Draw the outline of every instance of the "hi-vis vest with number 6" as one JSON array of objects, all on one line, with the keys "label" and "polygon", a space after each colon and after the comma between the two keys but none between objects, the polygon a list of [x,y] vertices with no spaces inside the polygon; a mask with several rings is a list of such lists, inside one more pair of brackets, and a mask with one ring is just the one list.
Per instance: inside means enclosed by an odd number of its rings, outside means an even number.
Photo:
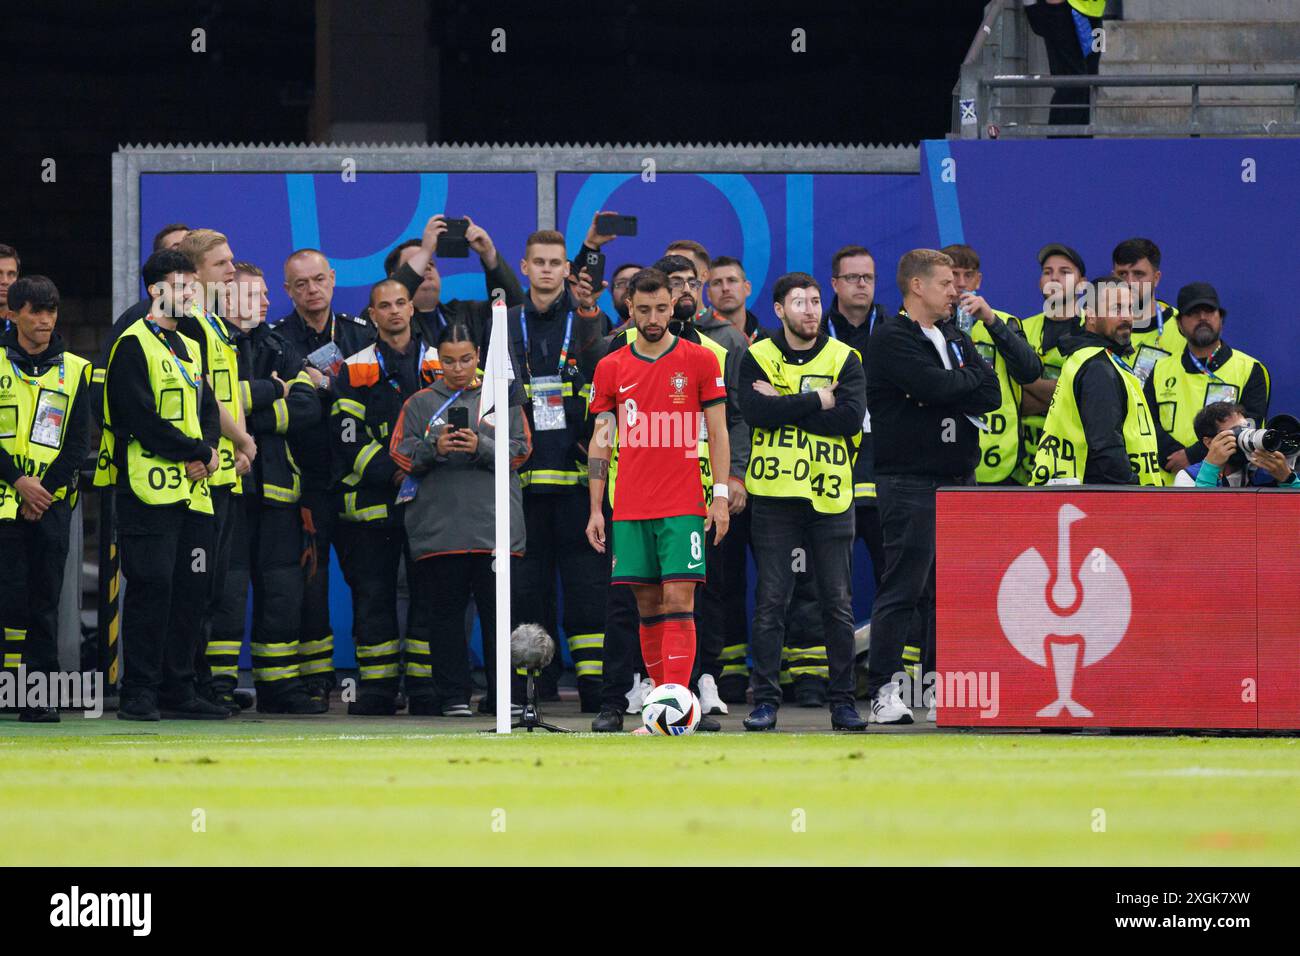
[{"label": "hi-vis vest with number 6", "polygon": [[1074,391],[1074,380],[1083,364],[1100,353],[1115,367],[1125,388],[1127,403],[1121,430],[1132,471],[1143,486],[1159,486],[1163,485],[1154,425],[1138,378],[1126,369],[1103,347],[1093,346],[1080,349],[1067,357],[1051,402],[1036,455],[1032,478],[1032,485],[1043,485],[1054,478],[1084,479],[1088,455],[1088,445]]},{"label": "hi-vis vest with number 6", "polygon": [[[77,393],[87,375],[88,361],[64,352],[61,384],[60,367],[56,364],[39,377],[29,377],[16,368],[4,350],[0,349],[0,444],[26,476],[41,479],[62,448],[66,433],[67,420]],[[18,516],[21,499],[13,486],[0,479],[0,520],[15,520]],[[67,487],[55,490],[52,495],[55,501],[67,498]]]},{"label": "hi-vis vest with number 6", "polygon": [[[775,429],[753,427],[746,485],[749,494],[777,498],[799,498],[808,500],[816,511],[828,514],[842,513],[854,505],[853,462],[860,437],[824,436],[807,433],[792,423]],[[836,339],[829,339],[814,359],[799,365],[788,363],[775,340],[768,338],[751,346],[750,352],[779,394],[792,395],[828,386],[837,380],[844,363],[855,350]]]},{"label": "hi-vis vest with number 6", "polygon": [[[234,421],[243,423],[244,415],[239,385],[238,354],[223,319],[204,311],[196,304],[193,314],[205,337],[209,382],[217,401],[224,405]],[[230,486],[233,494],[242,494],[242,482],[236,472],[234,442],[222,434],[217,447],[219,462],[218,470],[208,480],[208,485],[213,488]]]},{"label": "hi-vis vest with number 6", "polygon": [[[1004,357],[997,349],[987,327],[978,319],[972,327],[970,334],[977,351],[994,370],[999,383],[1001,403],[997,409],[979,416],[988,429],[979,433],[980,459],[976,469],[976,481],[982,484],[997,484],[1008,478],[1016,467],[1020,446],[1020,405],[1022,389],[1009,375]],[[1021,328],[1019,319],[1006,313],[994,310],[995,314],[1014,330]]]},{"label": "hi-vis vest with number 6", "polygon": [[[155,506],[186,504],[191,511],[212,515],[213,510],[207,478],[192,482],[185,474],[185,463],[163,459],[146,450],[135,437],[128,439],[124,462],[120,460],[112,425],[110,409],[106,399],[104,409],[105,424],[98,458],[95,486],[116,484],[119,466],[125,465],[130,491],[144,504]],[[190,358],[182,363],[185,375],[176,367],[177,359],[142,319],[129,326],[114,345],[108,360],[107,377],[111,377],[113,356],[123,340],[133,337],[139,341],[146,360],[156,413],[188,437],[199,440],[203,437],[198,412],[199,391],[188,382],[202,383],[198,344],[177,332]]]}]

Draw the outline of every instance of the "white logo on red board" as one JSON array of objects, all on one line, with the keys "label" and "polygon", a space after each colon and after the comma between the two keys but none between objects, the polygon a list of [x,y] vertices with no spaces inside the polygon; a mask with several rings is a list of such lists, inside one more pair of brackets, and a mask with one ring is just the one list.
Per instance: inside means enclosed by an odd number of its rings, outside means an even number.
[{"label": "white logo on red board", "polygon": [[1047,561],[1035,547],[1022,552],[1005,571],[999,586],[997,600],[999,622],[1007,640],[1021,655],[1038,666],[1047,667],[1050,656],[1058,697],[1036,714],[1040,717],[1056,717],[1064,710],[1078,719],[1092,717],[1093,713],[1072,698],[1076,668],[1089,666],[1106,657],[1123,639],[1131,620],[1132,592],[1123,571],[1103,549],[1094,547],[1078,565],[1077,576],[1071,572],[1071,525],[1087,516],[1081,509],[1066,503],[1058,511],[1058,539],[1055,581]]}]

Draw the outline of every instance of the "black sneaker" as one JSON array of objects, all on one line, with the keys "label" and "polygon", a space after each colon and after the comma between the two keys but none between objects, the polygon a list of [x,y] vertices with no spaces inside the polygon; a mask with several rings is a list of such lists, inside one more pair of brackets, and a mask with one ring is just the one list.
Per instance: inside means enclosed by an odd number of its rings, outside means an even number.
[{"label": "black sneaker", "polygon": [[232,716],[241,713],[242,709],[234,696],[233,691],[221,690],[211,686],[197,689],[197,695],[204,700],[226,708]]},{"label": "black sneaker", "polygon": [[348,715],[353,716],[394,716],[397,712],[397,703],[395,698],[372,694],[363,694],[354,702],[348,704]]},{"label": "black sneaker", "polygon": [[593,733],[606,733],[621,732],[623,728],[623,715],[621,711],[615,708],[607,707],[601,710],[590,726]]},{"label": "black sneaker", "polygon": [[255,697],[252,692],[245,690],[235,690],[232,694],[234,700],[239,706],[241,710],[247,710],[254,706],[255,702]]},{"label": "black sneaker", "polygon": [[327,705],[320,701],[309,696],[305,691],[298,690],[285,694],[273,696],[258,695],[256,712],[266,714],[315,715],[327,712]]},{"label": "black sneaker", "polygon": [[721,731],[721,727],[720,723],[716,718],[706,715],[702,715],[697,728],[697,732],[704,732],[708,733]]},{"label": "black sneaker", "polygon": [[117,714],[117,719],[137,721],[159,721],[161,717],[160,711],[151,697],[146,695],[136,696],[124,696],[120,698]]},{"label": "black sneaker", "polygon": [[867,730],[869,724],[867,719],[862,717],[852,704],[841,704],[833,708],[831,712],[832,729],[838,731],[862,732]]},{"label": "black sneaker", "polygon": [[218,720],[227,719],[230,715],[230,711],[225,707],[202,699],[197,694],[173,703],[161,702],[160,708],[161,716],[166,719],[203,720]]},{"label": "black sneaker", "polygon": [[58,708],[42,707],[27,707],[20,710],[18,719],[22,722],[39,723],[57,723],[61,721],[61,717]]}]

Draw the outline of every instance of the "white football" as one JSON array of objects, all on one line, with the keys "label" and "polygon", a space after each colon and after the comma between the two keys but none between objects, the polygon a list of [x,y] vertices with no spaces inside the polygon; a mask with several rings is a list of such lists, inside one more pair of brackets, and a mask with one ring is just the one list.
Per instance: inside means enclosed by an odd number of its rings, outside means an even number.
[{"label": "white football", "polygon": [[670,683],[654,687],[645,697],[642,712],[643,725],[652,734],[670,736],[691,734],[695,732],[700,722],[701,712],[699,701],[689,689],[683,685]]}]

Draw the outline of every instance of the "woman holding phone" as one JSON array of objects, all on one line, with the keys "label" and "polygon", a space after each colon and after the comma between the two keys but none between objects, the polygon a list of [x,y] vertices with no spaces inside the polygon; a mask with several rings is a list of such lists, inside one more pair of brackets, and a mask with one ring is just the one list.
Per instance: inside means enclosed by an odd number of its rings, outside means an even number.
[{"label": "woman holding phone", "polygon": [[[390,454],[399,467],[410,474],[397,500],[405,503],[404,523],[408,536],[411,603],[407,641],[406,689],[412,715],[470,716],[471,679],[465,622],[469,598],[475,600],[484,639],[485,665],[492,697],[494,672],[492,649],[495,616],[494,537],[494,459],[496,410],[481,418],[480,352],[468,326],[457,322],[443,330],[438,347],[442,376],[406,401],[390,441]],[[517,468],[528,456],[532,447],[521,408],[511,404],[509,418],[511,556],[521,557],[525,540],[522,495]]]}]

